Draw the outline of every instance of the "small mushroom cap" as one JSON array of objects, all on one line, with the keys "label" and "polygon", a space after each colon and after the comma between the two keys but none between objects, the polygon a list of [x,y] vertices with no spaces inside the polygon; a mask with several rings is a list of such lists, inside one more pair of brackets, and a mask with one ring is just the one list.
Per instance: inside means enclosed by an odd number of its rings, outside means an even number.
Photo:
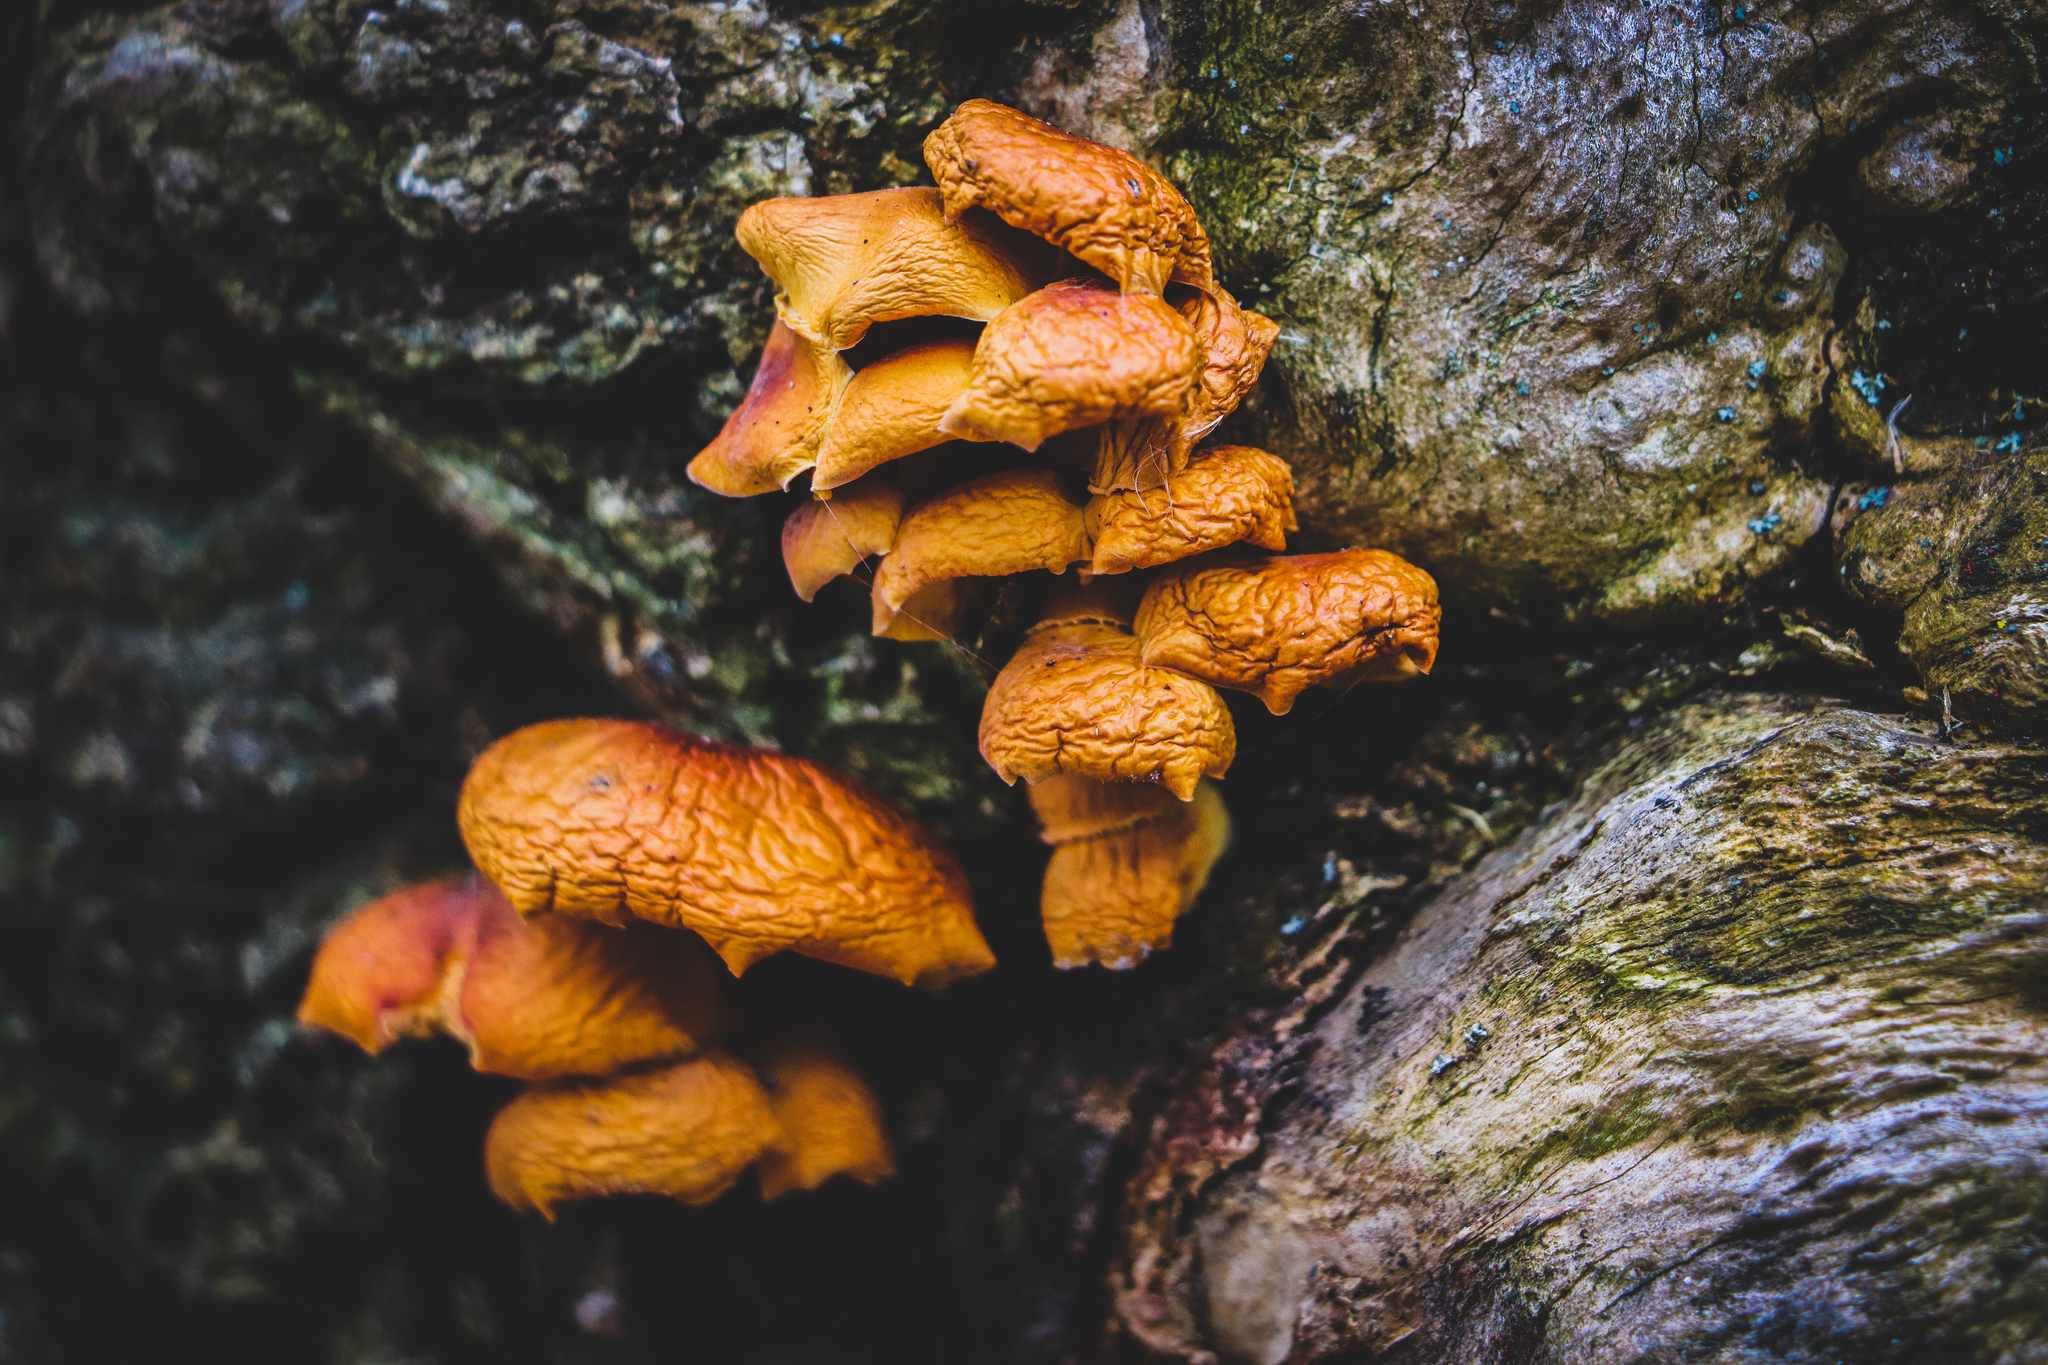
[{"label": "small mushroom cap", "polygon": [[736,974],[783,949],[902,981],[935,986],[992,968],[995,959],[975,924],[966,880],[955,862],[917,823],[851,778],[803,758],[707,741],[663,726],[631,721],[565,720],[537,724],[500,739],[478,758],[463,786],[457,819],[473,859],[525,916],[551,910],[620,925],[635,917],[700,934]]},{"label": "small mushroom cap", "polygon": [[781,542],[785,565],[797,595],[808,603],[827,582],[889,552],[894,543],[903,510],[904,494],[892,483],[880,477],[865,480],[828,498],[815,498],[794,511],[784,523]]},{"label": "small mushroom cap", "polygon": [[965,339],[953,338],[915,345],[880,359],[855,373],[819,446],[811,487],[818,492],[837,488],[884,464],[955,439],[939,425],[951,405],[969,385],[976,344]]},{"label": "small mushroom cap", "polygon": [[750,1052],[765,1085],[784,1136],[761,1153],[758,1168],[762,1198],[773,1199],[795,1190],[811,1190],[842,1174],[871,1185],[896,1174],[893,1153],[879,1101],[842,1052],[816,1029],[787,1032]]},{"label": "small mushroom cap", "polygon": [[976,98],[965,103],[924,141],[924,155],[944,196],[948,217],[958,217],[976,205],[990,209],[1006,222],[1052,242],[1113,279],[1126,291],[1161,293],[1170,279],[1206,289],[1214,285],[1209,245],[1191,207],[1166,178],[1126,152],[1068,134],[1011,108]]},{"label": "small mushroom cap", "polygon": [[957,435],[1008,441],[1033,451],[1050,436],[1118,419],[1179,414],[1200,373],[1202,356],[1195,336],[1179,313],[1154,294],[1122,294],[1094,280],[1074,279],[1051,284],[1012,306],[984,330],[974,350],[972,380],[940,421],[942,430]]},{"label": "small mushroom cap", "polygon": [[1243,541],[1273,551],[1285,550],[1286,535],[1297,528],[1291,502],[1293,479],[1287,463],[1266,452],[1245,446],[1221,446],[1195,452],[1188,464],[1167,486],[1146,491],[1128,490],[1092,498],[1085,513],[1093,544],[1093,573],[1112,574],[1174,562]]},{"label": "small mushroom cap", "polygon": [[1176,564],[1160,572],[1141,601],[1135,627],[1147,665],[1168,668],[1261,698],[1273,714],[1285,714],[1301,692],[1314,685],[1397,679],[1430,670],[1436,655],[1440,614],[1436,586],[1431,576],[1389,552],[1376,550],[1346,550],[1329,553],[1255,560],[1229,556]]},{"label": "small mushroom cap", "polygon": [[567,1201],[623,1194],[659,1194],[696,1206],[722,1195],[781,1133],[767,1094],[751,1067],[715,1050],[692,1060],[649,1071],[531,1087],[498,1114],[485,1139],[486,1170],[493,1193],[517,1210],[536,1210],[552,1221],[557,1206]]},{"label": "small mushroom cap", "polygon": [[532,1080],[605,1073],[630,1065],[690,1055],[729,1028],[723,968],[694,936],[640,924],[624,930],[551,916],[524,923],[496,888],[478,878],[409,887],[368,904],[335,927],[321,946],[299,1014],[300,1021],[342,1033],[374,1054],[398,1037],[443,1032],[467,1044],[475,1069]]},{"label": "small mushroom cap", "polygon": [[874,634],[888,634],[901,613],[919,622],[932,621],[926,612],[937,606],[928,590],[946,581],[973,576],[998,576],[1044,568],[1055,573],[1090,556],[1083,528],[1083,505],[1070,496],[1051,469],[1006,470],[961,484],[915,506],[903,517],[894,546],[876,574],[873,596]]},{"label": "small mushroom cap", "polygon": [[1072,619],[1038,624],[998,675],[985,702],[978,735],[983,756],[1005,782],[1041,780],[1063,772],[1102,781],[1157,781],[1183,801],[1191,799],[1202,775],[1222,776],[1235,753],[1234,726],[1220,696],[1207,684],[1168,670],[1147,668],[1139,662],[1137,641],[1121,627],[1096,620]]},{"label": "small mushroom cap", "polygon": [[853,372],[834,352],[804,339],[779,320],[773,324],[747,397],[725,424],[717,438],[690,462],[687,475],[701,486],[722,496],[747,497],[780,489],[814,463],[817,448]]},{"label": "small mushroom cap", "polygon": [[801,336],[837,350],[857,345],[872,323],[941,314],[986,322],[1054,277],[1059,257],[1042,243],[986,215],[947,213],[939,190],[904,188],[838,196],[773,199],[754,204],[739,217],[736,237],[779,287],[778,316]]},{"label": "small mushroom cap", "polygon": [[1150,952],[1170,945],[1175,921],[1193,904],[1230,839],[1229,816],[1215,783],[1204,781],[1188,803],[1175,802],[1157,788],[1060,776],[1044,779],[1030,789],[1047,841],[1056,845],[1044,878],[1041,901],[1043,923],[1056,967],[1069,968],[1098,963],[1116,970],[1134,966]]}]

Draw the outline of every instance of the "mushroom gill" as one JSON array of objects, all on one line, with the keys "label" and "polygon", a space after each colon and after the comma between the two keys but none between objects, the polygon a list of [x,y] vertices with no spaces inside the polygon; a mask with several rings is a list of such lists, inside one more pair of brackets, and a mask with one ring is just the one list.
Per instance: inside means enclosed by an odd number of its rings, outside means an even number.
[{"label": "mushroom gill", "polygon": [[960,218],[976,205],[991,210],[1008,224],[1040,236],[1114,279],[1125,292],[1161,293],[1171,279],[1205,289],[1214,286],[1209,244],[1190,206],[1173,185],[1148,165],[1125,152],[1069,134],[1011,108],[978,98],[965,102],[925,140],[924,154],[943,195],[948,218]]},{"label": "mushroom gill", "polygon": [[1436,657],[1440,614],[1435,583],[1427,573],[1384,550],[1345,550],[1332,553],[1259,559],[1228,555],[1176,564],[1158,573],[1140,604],[1134,624],[1144,662],[1258,696],[1273,714],[1285,714],[1302,691],[1314,685],[1394,680],[1428,672]]},{"label": "mushroom gill", "polygon": [[635,917],[699,933],[735,974],[783,949],[902,981],[935,986],[989,969],[995,962],[974,921],[966,880],[951,857],[915,822],[851,778],[805,759],[708,741],[656,724],[608,720],[561,720],[531,726],[497,741],[478,758],[463,786],[457,820],[473,858],[523,915],[550,911],[621,925]]}]

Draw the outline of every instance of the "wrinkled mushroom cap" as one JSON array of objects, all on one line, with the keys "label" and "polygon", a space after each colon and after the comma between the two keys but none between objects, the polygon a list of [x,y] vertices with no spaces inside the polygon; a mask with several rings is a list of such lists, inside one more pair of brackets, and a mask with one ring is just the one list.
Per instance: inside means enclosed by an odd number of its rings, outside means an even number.
[{"label": "wrinkled mushroom cap", "polygon": [[778,287],[778,316],[802,337],[838,350],[856,345],[873,323],[936,314],[986,322],[1051,279],[1058,257],[1040,242],[985,215],[946,213],[940,192],[922,187],[823,197],[771,199],[754,204],[741,215],[735,234]]},{"label": "wrinkled mushroom cap", "polygon": [[1136,641],[1122,626],[1101,620],[1073,617],[1038,624],[999,674],[985,701],[978,736],[983,757],[1006,782],[1039,780],[1063,773],[1105,781],[1155,781],[1184,801],[1191,799],[1201,776],[1222,776],[1235,751],[1234,725],[1221,697],[1207,684],[1168,670],[1142,666]]},{"label": "wrinkled mushroom cap", "polygon": [[889,552],[895,541],[905,502],[902,492],[890,482],[877,478],[866,480],[828,498],[814,498],[793,512],[784,523],[781,540],[784,562],[797,595],[808,603],[825,583]]},{"label": "wrinkled mushroom cap", "polygon": [[1301,692],[1314,685],[1397,679],[1430,670],[1436,655],[1440,614],[1435,583],[1429,575],[1388,551],[1346,550],[1324,554],[1255,559],[1227,556],[1172,565],[1155,577],[1141,602],[1135,624],[1145,662],[1259,696],[1273,714],[1285,714]]},{"label": "wrinkled mushroom cap", "polygon": [[1112,278],[1126,291],[1161,293],[1170,279],[1206,289],[1214,286],[1209,244],[1190,206],[1168,180],[1128,153],[1068,134],[1016,110],[985,100],[968,100],[925,139],[924,154],[944,197],[947,215],[958,218],[974,206],[986,207],[1007,222],[1057,245]]},{"label": "wrinkled mushroom cap", "polygon": [[896,1174],[893,1153],[879,1101],[843,1053],[816,1029],[789,1031],[752,1050],[750,1055],[768,1091],[771,1105],[782,1129],[782,1137],[762,1152],[758,1168],[762,1198],[771,1200],[791,1191],[814,1189],[841,1174],[871,1185]]},{"label": "wrinkled mushroom cap", "polygon": [[1215,783],[1203,781],[1189,803],[1177,802],[1159,788],[1127,783],[1099,783],[1062,775],[1044,779],[1030,789],[1047,842],[1056,845],[1044,878],[1041,899],[1042,919],[1055,966],[1065,969],[1096,963],[1115,969],[1133,966],[1151,952],[1170,945],[1176,919],[1192,906],[1230,839],[1229,817]]},{"label": "wrinkled mushroom cap", "polygon": [[457,818],[473,859],[524,915],[552,911],[619,924],[635,917],[699,933],[736,974],[782,948],[909,983],[936,985],[990,968],[995,962],[975,923],[966,881],[952,858],[914,821],[854,780],[803,758],[707,741],[663,726],[628,721],[562,720],[532,726],[501,739],[480,756],[464,784]]},{"label": "wrinkled mushroom cap", "polygon": [[834,352],[803,339],[779,320],[773,324],[758,367],[746,398],[725,424],[717,438],[691,461],[687,475],[701,486],[722,496],[745,497],[776,491],[812,465],[819,444],[853,372]]},{"label": "wrinkled mushroom cap", "polygon": [[936,631],[938,619],[951,623],[946,609],[931,589],[963,577],[989,577],[1042,569],[1057,573],[1088,556],[1081,504],[1067,493],[1055,473],[1046,469],[1021,469],[1000,472],[961,484],[917,505],[903,516],[894,546],[876,574],[873,594],[874,634],[891,634],[901,614]]},{"label": "wrinkled mushroom cap", "polygon": [[477,1070],[531,1079],[605,1073],[631,1064],[689,1055],[730,1026],[724,999],[724,970],[694,937],[645,925],[626,931],[552,917],[524,924],[496,888],[478,879],[429,883],[397,891],[357,910],[329,933],[317,955],[298,1019],[347,1036],[373,1054],[399,1037],[443,1032],[467,1044]]},{"label": "wrinkled mushroom cap", "polygon": [[782,1133],[764,1088],[749,1066],[723,1053],[709,1051],[696,1059],[649,1071],[531,1087],[498,1114],[485,1139],[486,1170],[493,1193],[517,1210],[536,1210],[551,1220],[561,1202],[623,1194],[658,1194],[693,1205],[717,1199]]},{"label": "wrinkled mushroom cap", "polygon": [[1291,504],[1293,481],[1290,468],[1277,457],[1248,446],[1220,446],[1195,452],[1187,466],[1163,487],[1094,496],[1087,507],[1086,518],[1093,546],[1093,572],[1111,574],[1169,563],[1243,541],[1273,551],[1285,550],[1286,536],[1297,527]]},{"label": "wrinkled mushroom cap", "polygon": [[1118,419],[1180,414],[1201,369],[1201,350],[1183,317],[1156,295],[1126,295],[1093,280],[1075,279],[1052,284],[1017,303],[985,328],[975,347],[971,379],[939,424],[947,433],[987,440],[1004,440],[1032,451],[1053,435]]}]

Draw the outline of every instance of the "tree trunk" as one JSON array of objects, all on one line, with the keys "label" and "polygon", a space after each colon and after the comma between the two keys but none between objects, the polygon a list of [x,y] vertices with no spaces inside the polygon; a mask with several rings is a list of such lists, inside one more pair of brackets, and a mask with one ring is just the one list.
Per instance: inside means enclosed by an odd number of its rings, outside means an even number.
[{"label": "tree trunk", "polygon": [[[2041,948],[2048,868],[2048,493],[2041,293],[2048,280],[2041,15],[1998,3],[1651,6],[880,0],[828,9],[705,0],[39,0],[6,11],[0,245],[0,1359],[971,1361],[2047,1360]],[[1379,545],[1414,559],[1445,589],[1444,655],[1430,679],[1237,713],[1236,845],[1167,950],[1130,972],[1054,972],[1036,922],[1040,848],[1026,803],[974,751],[985,663],[961,649],[871,639],[858,584],[795,600],[776,549],[793,496],[718,500],[681,472],[745,391],[774,303],[731,228],[754,200],[922,183],[924,132],[979,94],[1137,153],[1181,185],[1212,238],[1221,282],[1284,329],[1261,387],[1218,435],[1280,453],[1296,471],[1301,549]],[[479,1144],[508,1087],[437,1044],[365,1059],[290,1022],[319,933],[372,894],[462,865],[452,803],[467,761],[512,726],[568,714],[638,714],[810,755],[860,774],[936,828],[966,864],[1001,970],[932,999],[797,960],[749,973],[748,1010],[832,1012],[884,1100],[903,1170],[893,1184],[693,1209],[625,1199],[522,1220],[489,1199]]]}]

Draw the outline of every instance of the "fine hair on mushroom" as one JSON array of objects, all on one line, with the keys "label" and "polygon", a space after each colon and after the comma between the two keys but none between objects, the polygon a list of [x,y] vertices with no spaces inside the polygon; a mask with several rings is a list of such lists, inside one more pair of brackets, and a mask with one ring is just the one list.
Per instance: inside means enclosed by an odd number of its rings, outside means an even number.
[{"label": "fine hair on mushroom", "polygon": [[[1430,575],[1383,549],[1286,555],[1295,524],[1292,470],[1276,453],[1206,441],[1254,388],[1281,328],[1238,302],[1217,280],[1209,242],[1190,203],[1151,165],[997,103],[970,99],[928,135],[923,150],[938,189],[774,200],[747,210],[737,235],[777,288],[777,320],[753,388],[722,434],[689,465],[698,484],[731,497],[789,488],[811,468],[810,500],[789,516],[782,547],[793,586],[807,602],[832,578],[851,575],[870,585],[874,635],[967,646],[1014,583],[1044,601],[1009,657],[973,658],[991,682],[978,733],[981,753],[1004,781],[1026,781],[1051,854],[1040,909],[1057,966],[1129,967],[1167,943],[1229,841],[1229,819],[1217,790],[1237,742],[1222,691],[1248,692],[1282,715],[1305,688],[1414,677],[1434,665],[1440,614]],[[570,887],[568,905],[605,915],[624,892]],[[510,874],[523,889],[540,885],[530,869]],[[894,351],[878,340],[902,328]]]}]

